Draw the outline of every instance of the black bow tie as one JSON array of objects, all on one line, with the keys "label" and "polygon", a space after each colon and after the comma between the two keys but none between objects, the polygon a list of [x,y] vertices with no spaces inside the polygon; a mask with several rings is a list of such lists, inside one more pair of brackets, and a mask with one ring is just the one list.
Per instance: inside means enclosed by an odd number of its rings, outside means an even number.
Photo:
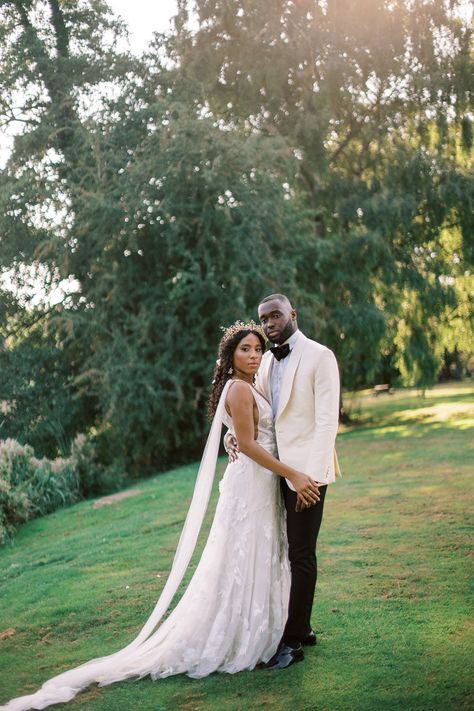
[{"label": "black bow tie", "polygon": [[270,348],[270,350],[275,358],[279,361],[285,358],[289,355],[290,351],[290,347],[288,343],[281,345]]}]

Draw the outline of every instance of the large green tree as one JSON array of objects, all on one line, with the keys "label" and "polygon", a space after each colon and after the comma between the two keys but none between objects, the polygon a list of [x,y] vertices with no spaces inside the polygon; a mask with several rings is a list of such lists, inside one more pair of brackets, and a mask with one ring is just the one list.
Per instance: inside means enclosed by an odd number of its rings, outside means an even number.
[{"label": "large green tree", "polygon": [[2,435],[17,436],[34,444],[39,454],[50,454],[66,448],[71,437],[94,419],[94,408],[87,393],[75,384],[87,346],[76,341],[73,348],[65,347],[64,337],[54,320],[74,305],[67,299],[53,307],[39,298],[73,274],[71,256],[76,250],[70,236],[70,228],[83,208],[85,196],[100,190],[101,176],[88,124],[93,115],[97,97],[118,88],[125,72],[133,67],[130,58],[115,51],[114,45],[124,31],[102,2],[15,1],[5,0],[0,4],[0,120],[3,127],[15,133],[12,155],[0,175],[0,270],[17,292],[15,298],[5,286],[0,293],[2,349],[0,353],[1,363],[0,398],[7,402]]},{"label": "large green tree", "polygon": [[[12,402],[24,388],[24,378],[14,378],[15,387],[7,387],[15,358],[26,348],[37,349],[35,386],[41,381],[41,364],[48,360],[52,388],[49,401],[59,402],[54,383],[75,405],[79,399],[92,429],[112,458],[121,458],[136,471],[190,457],[198,451],[205,426],[204,412],[221,324],[251,316],[262,293],[288,286],[296,290],[303,252],[309,247],[309,222],[289,187],[295,173],[294,158],[283,138],[254,136],[216,124],[213,118],[196,115],[195,104],[187,105],[184,91],[165,92],[168,71],[149,72],[147,65],[103,48],[97,37],[107,29],[118,32],[102,5],[39,3],[7,3],[6,17],[10,22],[10,51],[3,56],[3,64],[17,68],[4,78],[12,99],[22,81],[34,96],[34,79],[40,81],[37,109],[23,109],[29,120],[2,175],[2,268],[13,270],[18,280],[29,266],[50,280],[73,277],[76,289],[54,307],[11,309],[4,323],[3,382],[0,397]],[[34,424],[21,422],[12,409],[8,424],[10,434],[16,424],[23,438],[31,440]],[[84,425],[84,418],[75,416],[67,432]],[[20,56],[11,41],[20,26]],[[41,344],[36,342],[40,320],[44,319]],[[11,296],[4,294],[5,314]],[[46,405],[40,418],[49,416]]]},{"label": "large green tree", "polygon": [[281,288],[281,278],[296,290],[301,252],[308,241],[308,224],[282,186],[291,170],[287,148],[283,141],[223,132],[211,119],[196,120],[195,113],[180,103],[151,103],[130,117],[134,130],[127,123],[128,103],[114,105],[113,120],[97,139],[108,157],[111,176],[107,190],[88,202],[89,234],[97,246],[78,300],[89,304],[76,321],[82,339],[94,345],[85,363],[81,381],[88,381],[100,402],[101,425],[116,434],[113,445],[140,467],[159,462],[163,465],[198,453],[205,424],[205,407],[221,324],[252,316],[261,293]]},{"label": "large green tree", "polygon": [[[244,0],[199,0],[181,3],[177,29],[167,43],[167,57],[175,61],[178,85],[186,75],[198,108],[210,110],[216,119],[260,134],[284,136],[298,157],[297,187],[313,217],[313,259],[306,262],[307,277],[303,309],[308,327],[334,347],[341,360],[346,386],[366,383],[378,368],[382,341],[388,334],[401,359],[406,352],[424,384],[436,375],[432,345],[435,334],[427,335],[456,296],[449,280],[438,277],[454,276],[453,258],[460,259],[465,270],[471,267],[473,258],[472,107],[472,34],[463,3],[432,1],[344,0],[271,0],[263,4]],[[456,254],[435,248],[444,229],[458,230],[462,242]],[[415,327],[420,311],[407,308],[413,289],[420,304],[426,337],[421,348]],[[404,325],[414,318],[413,327],[398,330],[396,305],[404,310]],[[198,21],[198,31],[188,29],[187,13],[192,8]]]},{"label": "large green tree", "polygon": [[[456,13],[457,3],[366,0],[359,2],[200,0],[193,3],[199,26],[188,29],[188,2],[180,2],[173,32],[156,38],[148,53],[138,60],[118,49],[125,33],[104,4],[96,1],[2,0],[0,54],[1,122],[18,128],[11,157],[0,175],[0,270],[18,285],[17,291],[1,290],[0,400],[6,401],[3,428],[11,435],[36,443],[41,453],[65,446],[79,429],[87,429],[99,440],[104,459],[121,460],[134,472],[190,458],[198,452],[205,427],[204,412],[220,325],[251,316],[262,293],[288,291],[299,307],[303,328],[336,349],[346,387],[367,384],[383,366],[401,373],[406,382],[424,387],[434,379],[444,348],[463,348],[453,327],[469,310],[472,218],[469,27]],[[73,285],[60,301],[37,297],[40,283],[48,291],[66,280]]]}]

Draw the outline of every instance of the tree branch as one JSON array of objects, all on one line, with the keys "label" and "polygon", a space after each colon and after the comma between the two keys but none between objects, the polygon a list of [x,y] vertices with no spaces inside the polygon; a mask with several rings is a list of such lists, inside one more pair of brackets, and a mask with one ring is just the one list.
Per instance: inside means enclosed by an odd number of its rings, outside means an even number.
[{"label": "tree branch", "polygon": [[58,2],[58,0],[49,0],[49,4],[51,9],[52,21],[55,32],[56,40],[56,47],[58,55],[58,58],[65,58],[69,57],[69,33],[65,23],[63,14]]}]

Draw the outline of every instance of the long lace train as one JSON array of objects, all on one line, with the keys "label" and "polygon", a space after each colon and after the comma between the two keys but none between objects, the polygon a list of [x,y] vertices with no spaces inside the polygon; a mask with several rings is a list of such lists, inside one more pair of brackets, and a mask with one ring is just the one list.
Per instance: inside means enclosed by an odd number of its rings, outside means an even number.
[{"label": "long lace train", "polygon": [[[95,681],[101,686],[132,677],[138,678],[148,675],[155,679],[183,672],[193,677],[205,676],[215,671],[235,672],[253,668],[260,659],[267,660],[273,653],[281,636],[286,618],[289,589],[289,570],[284,529],[284,514],[279,495],[278,478],[243,455],[234,463],[229,465],[220,484],[220,495],[208,541],[192,579],[178,604],[168,617],[159,625],[183,578],[192,555],[207,507],[213,482],[223,421],[232,429],[232,422],[225,411],[224,404],[229,382],[221,396],[200,466],[191,503],[167,582],[150,617],[136,638],[128,645],[114,654],[95,659],[50,679],[34,694],[14,699],[0,709],[7,711],[25,711],[32,708],[42,709],[52,704],[68,701]],[[271,409],[262,396],[254,394],[259,410],[258,441],[275,454]]]}]

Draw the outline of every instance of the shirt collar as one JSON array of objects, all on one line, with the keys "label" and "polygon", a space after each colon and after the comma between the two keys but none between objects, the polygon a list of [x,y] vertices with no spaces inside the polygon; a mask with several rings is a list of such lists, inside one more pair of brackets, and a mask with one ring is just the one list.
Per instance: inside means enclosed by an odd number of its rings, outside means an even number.
[{"label": "shirt collar", "polygon": [[290,346],[290,351],[293,349],[296,342],[301,332],[297,329],[282,345],[287,344]]}]

